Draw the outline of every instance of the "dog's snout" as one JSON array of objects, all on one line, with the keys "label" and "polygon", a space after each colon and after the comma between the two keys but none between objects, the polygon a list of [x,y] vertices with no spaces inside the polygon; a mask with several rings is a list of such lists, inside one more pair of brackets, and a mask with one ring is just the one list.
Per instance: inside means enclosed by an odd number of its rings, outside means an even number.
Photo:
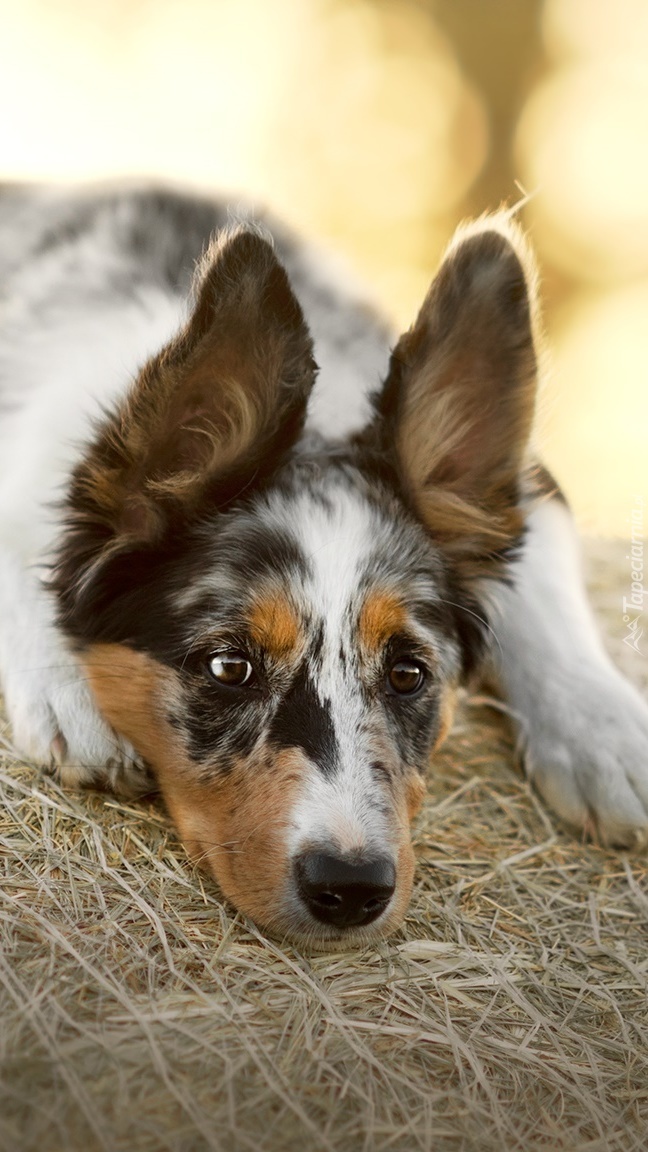
[{"label": "dog's snout", "polygon": [[396,870],[391,858],[383,856],[355,861],[334,854],[322,852],[309,852],[299,857],[295,867],[297,886],[301,897],[314,917],[320,922],[342,928],[368,925],[380,916],[390,902],[396,883]]}]

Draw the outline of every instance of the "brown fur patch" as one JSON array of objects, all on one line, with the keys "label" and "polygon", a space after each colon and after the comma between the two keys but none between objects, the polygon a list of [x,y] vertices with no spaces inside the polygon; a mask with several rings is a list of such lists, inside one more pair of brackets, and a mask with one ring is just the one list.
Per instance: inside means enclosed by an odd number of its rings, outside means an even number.
[{"label": "brown fur patch", "polygon": [[273,754],[271,764],[260,757],[259,762],[241,761],[222,777],[206,783],[197,780],[195,768],[184,749],[178,732],[166,719],[169,704],[179,699],[179,687],[174,673],[146,655],[119,645],[94,645],[84,656],[85,667],[100,710],[111,725],[128,739],[153,768],[163,796],[190,856],[212,872],[226,897],[257,922],[268,927],[278,924],[283,932],[289,927],[284,905],[289,877],[287,838],[293,804],[308,764],[302,753],[293,749]]},{"label": "brown fur patch", "polygon": [[[170,704],[177,706],[182,696],[176,674],[150,657],[118,644],[94,645],[82,658],[101,713],[116,730],[128,738],[152,767],[167,806],[191,858],[213,874],[226,898],[260,925],[279,934],[290,933],[294,900],[288,842],[293,810],[312,766],[300,750],[292,748],[239,761],[226,773],[207,782],[198,780],[195,767],[182,745],[180,732],[166,719]],[[398,885],[380,933],[394,931],[405,914],[411,894],[414,860],[409,834],[409,823],[420,806],[425,786],[421,777],[414,774],[393,798],[398,836]]]},{"label": "brown fur patch", "polygon": [[303,645],[305,640],[297,613],[287,597],[279,592],[273,592],[255,599],[249,618],[249,628],[252,639],[261,647],[277,659],[285,658]]},{"label": "brown fur patch", "polygon": [[360,644],[371,653],[380,652],[391,636],[404,628],[407,621],[407,613],[401,600],[395,594],[385,591],[377,591],[371,593],[365,600],[360,613],[358,627]]},{"label": "brown fur patch", "polygon": [[414,773],[408,778],[406,786],[406,803],[408,819],[411,822],[419,812],[426,792],[426,784],[424,779],[419,773]]},{"label": "brown fur patch", "polygon": [[397,865],[397,886],[381,931],[387,935],[395,930],[401,923],[407,911],[411,897],[415,867],[415,858],[411,840],[409,824],[419,810],[425,791],[425,783],[418,773],[408,779],[405,794],[399,803]]},{"label": "brown fur patch", "polygon": [[195,862],[209,867],[225,895],[241,910],[266,927],[288,929],[288,920],[285,904],[290,892],[290,863],[287,840],[293,806],[307,768],[305,757],[295,749],[273,754],[272,765],[244,761],[233,767],[224,778],[207,786],[193,787],[173,774],[163,773],[162,785],[165,798],[187,848]]},{"label": "brown fur patch", "polygon": [[101,712],[114,729],[127,738],[147,761],[155,767],[160,759],[176,753],[177,735],[165,719],[164,699],[177,694],[177,690],[174,673],[150,657],[119,644],[99,644],[90,647],[82,658],[94,696]]},{"label": "brown fur patch", "polygon": [[438,734],[434,743],[433,752],[437,751],[442,746],[450,731],[453,723],[457,700],[457,689],[453,687],[445,687],[442,692],[439,708],[440,725]]}]

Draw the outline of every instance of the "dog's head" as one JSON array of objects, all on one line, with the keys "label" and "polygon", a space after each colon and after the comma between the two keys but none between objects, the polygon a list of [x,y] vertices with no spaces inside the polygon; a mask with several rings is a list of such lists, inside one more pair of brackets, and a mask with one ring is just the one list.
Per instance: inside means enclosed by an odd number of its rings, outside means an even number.
[{"label": "dog's head", "polygon": [[530,286],[514,231],[488,223],[463,231],[451,246],[412,329],[397,344],[370,426],[349,443],[333,445],[302,434],[315,369],[311,340],[300,308],[270,244],[250,229],[230,233],[210,250],[197,280],[193,312],[184,330],[141,373],[121,408],[105,420],[73,478],[55,583],[63,626],[78,649],[102,713],[149,762],[190,854],[209,867],[232,902],[273,932],[311,940],[368,939],[397,927],[406,910],[414,872],[408,825],[421,804],[427,760],[450,726],[456,690],[478,659],[487,627],[482,589],[502,576],[523,529],[519,489],[536,393]]}]

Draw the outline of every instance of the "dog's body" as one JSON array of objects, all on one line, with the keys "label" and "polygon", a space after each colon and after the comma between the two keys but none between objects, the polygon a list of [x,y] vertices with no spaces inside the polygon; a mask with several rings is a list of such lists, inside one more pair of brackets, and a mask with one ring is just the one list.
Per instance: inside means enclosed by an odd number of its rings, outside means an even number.
[{"label": "dog's body", "polygon": [[18,750],[41,764],[57,763],[64,779],[130,790],[159,786],[191,853],[208,862],[230,899],[270,929],[320,941],[383,933],[401,921],[409,898],[413,864],[407,827],[422,798],[422,771],[450,725],[455,691],[479,665],[503,690],[524,740],[528,772],[559,816],[616,844],[643,844],[648,837],[648,707],[603,653],[585,596],[568,508],[527,452],[535,398],[532,274],[518,233],[502,218],[467,229],[453,245],[412,330],[399,341],[387,375],[391,334],[377,316],[329,275],[310,251],[273,223],[276,251],[254,228],[231,231],[210,249],[192,286],[193,267],[228,216],[224,205],[167,192],[127,190],[80,194],[11,188],[0,195],[0,453],[0,664],[6,704]]}]

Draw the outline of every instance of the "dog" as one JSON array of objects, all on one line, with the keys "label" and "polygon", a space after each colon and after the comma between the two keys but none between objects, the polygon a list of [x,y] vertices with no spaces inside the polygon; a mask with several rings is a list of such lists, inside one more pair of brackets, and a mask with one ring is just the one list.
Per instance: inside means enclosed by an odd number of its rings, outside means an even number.
[{"label": "dog", "polygon": [[427,765],[451,726],[457,690],[479,675],[498,685],[516,722],[529,776],[559,818],[611,845],[642,846],[648,842],[648,707],[605,656],[587,603],[569,508],[531,448],[538,371],[537,292],[533,262],[522,233],[505,211],[461,228],[449,246],[413,326],[400,338],[314,251],[269,217],[233,226],[223,201],[147,186],[77,190],[8,186],[0,193],[0,451],[0,668],[13,739],[21,756],[55,770],[64,784],[100,786],[131,795],[159,789],[191,857],[211,870],[225,897],[268,932],[318,946],[375,940],[400,926],[409,903],[415,866],[408,827],[421,805]]}]

